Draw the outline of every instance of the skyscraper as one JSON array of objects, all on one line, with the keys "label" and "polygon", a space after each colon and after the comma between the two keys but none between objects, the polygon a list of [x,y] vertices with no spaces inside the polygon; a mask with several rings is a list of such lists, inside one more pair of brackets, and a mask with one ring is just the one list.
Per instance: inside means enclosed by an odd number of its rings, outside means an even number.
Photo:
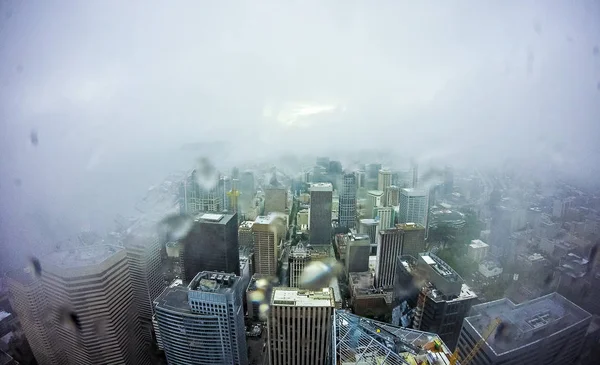
[{"label": "skyscraper", "polygon": [[146,225],[140,225],[132,228],[131,233],[125,238],[123,243],[126,250],[129,267],[137,310],[136,312],[144,331],[143,332],[147,342],[152,342],[152,328],[153,300],[161,293],[164,288],[163,279],[161,271],[162,267],[161,262],[161,246],[155,225],[150,224]]},{"label": "skyscraper", "polygon": [[253,221],[244,221],[239,225],[238,232],[238,243],[241,249],[243,247],[253,248],[254,244],[254,234],[252,230],[252,227],[254,223]]},{"label": "skyscraper", "polygon": [[252,226],[252,231],[254,235],[254,260],[255,262],[254,269],[256,273],[267,276],[275,276],[277,271],[277,265],[279,254],[279,247],[282,241],[285,237],[286,227],[285,216],[277,213],[272,213],[267,216],[258,216]]},{"label": "skyscraper", "polygon": [[244,365],[248,364],[242,297],[246,288],[239,277],[221,272],[203,271],[195,276],[187,287],[177,286],[166,289],[154,302],[157,321],[163,347],[169,364],[193,365],[198,364],[227,364]]},{"label": "skyscraper", "polygon": [[[576,357],[581,353],[586,331],[592,319],[590,314],[557,293],[552,293],[517,305],[505,298],[471,307],[470,315],[464,319],[457,346],[459,357],[463,360],[478,341],[491,329],[493,331],[481,348],[476,352],[471,363],[491,365],[502,364],[539,364],[558,365],[575,363]],[[490,324],[496,319],[501,320],[496,328]]]},{"label": "skyscraper", "polygon": [[211,188],[207,188],[198,184],[198,172],[194,169],[182,182],[180,186],[179,199],[180,210],[182,214],[195,214],[199,212],[209,212],[222,213],[226,207],[224,204],[224,196],[223,185],[218,176],[208,177],[215,180],[207,182],[208,185],[214,184]]},{"label": "skyscraper", "polygon": [[394,278],[396,267],[397,257],[402,254],[402,238],[403,231],[397,228],[392,228],[384,230],[379,230],[377,237],[377,250],[375,276],[375,286],[382,288],[391,288],[394,283]]},{"label": "skyscraper", "polygon": [[331,331],[332,317],[335,305],[333,294],[330,288],[325,288],[320,291],[308,291],[295,288],[286,288],[281,287],[273,289],[270,305],[270,313],[268,319],[268,347],[269,365],[322,365],[326,364],[328,351],[331,341]]},{"label": "skyscraper", "polygon": [[311,185],[310,190],[311,199],[309,213],[309,242],[313,245],[318,245],[329,244],[331,240],[332,230],[332,210],[332,185],[329,183],[318,183]]},{"label": "skyscraper", "polygon": [[199,213],[195,218],[193,225],[189,233],[182,241],[181,260],[183,267],[182,273],[184,280],[188,281],[195,277],[198,272],[205,271],[222,271],[239,275],[239,254],[238,237],[237,216],[230,214]]},{"label": "skyscraper", "polygon": [[272,212],[280,212],[285,213],[287,204],[287,189],[282,185],[278,182],[276,178],[272,178],[270,183],[265,189],[265,202],[264,211],[265,215],[266,215]]},{"label": "skyscraper", "polygon": [[21,327],[26,337],[35,358],[39,365],[50,365],[63,364],[66,360],[65,355],[60,349],[58,345],[58,339],[55,335],[53,329],[54,325],[49,315],[51,311],[47,304],[47,295],[44,289],[42,281],[29,267],[28,269],[14,271],[7,274],[6,279],[10,294],[10,300],[11,306],[17,315],[21,324]]},{"label": "skyscraper", "polygon": [[425,227],[414,223],[402,223],[395,226],[403,231],[403,243],[402,254],[412,256],[416,258],[419,253],[426,251],[425,240]]},{"label": "skyscraper", "polygon": [[307,264],[312,261],[327,259],[330,255],[330,246],[309,246],[307,247],[301,242],[295,246],[291,246],[289,254],[289,273],[290,287],[299,287],[299,279]]},{"label": "skyscraper", "polygon": [[393,206],[397,206],[399,205],[400,197],[399,187],[395,185],[389,185],[384,192],[384,196],[386,196],[387,200],[387,205]]},{"label": "skyscraper", "polygon": [[[149,364],[147,347],[143,346],[143,333],[136,314],[138,309],[130,275],[126,250],[121,247],[108,245],[78,247],[67,251],[55,252],[45,256],[41,261],[44,274],[42,278],[47,300],[46,304],[50,310],[53,328],[52,336],[56,337],[58,349],[64,354],[67,364]],[[78,320],[73,319],[74,314]]]},{"label": "skyscraper", "polygon": [[[418,295],[414,312],[413,329],[437,333],[444,342],[452,349],[456,346],[463,319],[467,316],[471,307],[477,301],[477,295],[465,284],[460,276],[447,264],[432,253],[422,253],[417,256],[416,270],[419,274],[415,278],[421,286]],[[408,301],[413,303],[414,299]]]},{"label": "skyscraper", "polygon": [[428,204],[426,191],[412,188],[405,188],[400,191],[399,218],[399,223],[416,223],[426,228],[427,226],[427,218],[428,214],[427,210]]},{"label": "skyscraper", "polygon": [[354,228],[356,224],[357,213],[356,212],[357,182],[355,173],[344,173],[342,179],[342,184],[339,196],[339,227]]},{"label": "skyscraper", "polygon": [[392,172],[389,170],[385,169],[381,169],[378,173],[378,190],[383,192],[382,205],[387,207],[388,203],[388,199],[387,192],[388,187],[392,185]]},{"label": "skyscraper", "polygon": [[390,206],[383,207],[377,207],[374,209],[375,213],[374,212],[375,217],[379,222],[379,229],[382,230],[388,229],[394,225],[394,216],[395,210]]},{"label": "skyscraper", "polygon": [[350,232],[346,246],[346,251],[344,261],[345,261],[346,273],[355,272],[362,272],[369,271],[370,238],[368,235],[357,235]]}]

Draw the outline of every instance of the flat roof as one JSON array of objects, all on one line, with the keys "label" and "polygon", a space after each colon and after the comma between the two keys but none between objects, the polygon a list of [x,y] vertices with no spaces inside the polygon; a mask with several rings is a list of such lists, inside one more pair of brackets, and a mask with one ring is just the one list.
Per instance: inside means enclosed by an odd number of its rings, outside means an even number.
[{"label": "flat roof", "polygon": [[496,318],[500,319],[504,325],[503,336],[490,336],[486,342],[496,354],[502,354],[524,346],[530,345],[549,336],[586,320],[591,320],[591,314],[587,312],[557,293],[552,293],[517,305],[507,298],[474,306],[471,310],[471,316],[465,318],[466,322],[470,324],[479,334],[485,333],[492,320]]},{"label": "flat roof", "polygon": [[271,300],[271,306],[292,306],[315,307],[335,307],[333,290],[329,288],[324,288],[320,291],[313,291],[296,288],[274,288]]},{"label": "flat roof", "polygon": [[226,224],[235,216],[232,214],[227,214],[225,213],[221,214],[209,213],[205,213],[201,212],[196,215],[194,220],[196,221],[203,222],[208,222],[218,224]]},{"label": "flat roof", "polygon": [[240,224],[239,228],[246,228],[250,229],[254,225],[254,221],[244,221]]},{"label": "flat roof", "polygon": [[402,194],[409,196],[420,196],[425,197],[426,195],[426,191],[421,189],[408,188],[404,188],[401,190]]},{"label": "flat roof", "polygon": [[309,190],[312,191],[333,191],[333,187],[331,183],[312,183]]},{"label": "flat roof", "polygon": [[366,192],[370,195],[376,196],[380,196],[384,194],[384,192],[380,190],[370,190]]},{"label": "flat roof", "polygon": [[469,246],[473,248],[482,248],[489,247],[489,245],[482,241],[478,239],[473,239],[475,240],[471,240],[471,242]]},{"label": "flat roof", "polygon": [[51,253],[45,256],[41,260],[42,269],[44,264],[48,264],[59,267],[68,268],[73,268],[86,267],[92,265],[100,264],[119,252],[125,249],[122,247],[111,245],[95,245],[91,246],[87,246],[72,248],[68,250],[60,251]]}]

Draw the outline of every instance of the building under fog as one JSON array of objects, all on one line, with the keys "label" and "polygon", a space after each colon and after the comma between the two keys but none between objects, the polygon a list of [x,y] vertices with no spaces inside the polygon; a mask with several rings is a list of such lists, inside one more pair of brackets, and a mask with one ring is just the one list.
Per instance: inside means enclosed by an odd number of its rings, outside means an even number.
[{"label": "building under fog", "polygon": [[20,317],[24,331],[39,364],[149,364],[148,352],[137,316],[138,306],[130,272],[126,250],[121,247],[109,245],[96,245],[74,248],[67,251],[54,252],[41,259],[42,274],[41,279],[22,270],[10,276],[8,281],[12,296],[14,309]]},{"label": "building under fog", "polygon": [[340,227],[354,228],[356,224],[357,214],[357,180],[354,173],[345,173],[342,177],[342,182],[339,197],[339,208],[338,219]]},{"label": "building under fog", "polygon": [[325,288],[320,291],[311,291],[294,288],[274,287],[270,302],[270,311],[267,324],[268,334],[268,351],[269,365],[303,365],[307,364],[322,365],[327,363],[328,353],[331,342],[331,329],[332,317],[335,307],[334,296],[331,289]]},{"label": "building under fog", "polygon": [[275,276],[277,272],[277,265],[280,253],[280,246],[283,239],[285,239],[287,222],[286,221],[286,216],[279,213],[272,213],[267,216],[261,216],[257,217],[252,226],[252,231],[254,235],[254,270],[256,273],[268,276]]}]

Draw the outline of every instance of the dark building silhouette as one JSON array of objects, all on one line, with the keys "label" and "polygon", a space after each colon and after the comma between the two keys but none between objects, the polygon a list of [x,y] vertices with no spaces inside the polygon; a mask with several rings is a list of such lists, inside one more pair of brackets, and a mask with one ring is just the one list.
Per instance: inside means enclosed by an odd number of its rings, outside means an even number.
[{"label": "dark building silhouette", "polygon": [[183,279],[187,281],[195,277],[199,272],[206,271],[222,271],[228,273],[240,274],[239,267],[239,252],[237,218],[237,214],[226,214],[200,213],[195,217],[193,226],[188,234],[182,241],[183,250],[181,252],[181,258]]}]

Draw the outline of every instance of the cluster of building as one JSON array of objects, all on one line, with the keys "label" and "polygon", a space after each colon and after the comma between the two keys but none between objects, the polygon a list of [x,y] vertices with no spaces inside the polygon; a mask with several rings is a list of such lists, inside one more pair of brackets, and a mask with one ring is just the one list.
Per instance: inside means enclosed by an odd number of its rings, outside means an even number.
[{"label": "cluster of building", "polygon": [[[529,282],[546,270],[558,293],[520,289],[523,300],[502,299],[481,304],[475,290],[449,265],[432,251],[427,239],[431,227],[446,225],[452,233],[465,227],[465,216],[451,208],[490,195],[489,190],[470,178],[463,193],[455,192],[453,171],[449,168],[437,173],[441,181],[429,187],[420,182],[416,164],[408,171],[391,171],[378,164],[363,165],[358,171],[344,171],[339,162],[319,157],[316,166],[295,181],[273,168],[266,179],[254,177],[254,172],[233,170],[231,177],[217,175],[211,189],[199,183],[197,170],[182,179],[178,193],[178,211],[192,220],[185,237],[170,243],[156,229],[157,220],[140,219],[107,240],[54,252],[40,259],[39,266],[9,273],[5,281],[10,292],[12,308],[39,364],[150,364],[150,348],[155,346],[163,352],[169,364],[255,364],[248,350],[249,336],[265,336],[263,358],[270,364],[453,364],[469,361],[474,364],[495,364],[542,360],[549,364],[568,363],[600,336],[600,327],[589,312],[600,277],[594,270],[597,258],[578,252],[572,240],[560,240],[566,233],[576,237],[593,229],[590,210],[577,210],[577,197],[552,204],[553,219],[536,210],[537,221],[531,225],[527,212],[501,199],[490,209],[479,212],[488,228],[468,245],[466,255],[479,266],[474,280],[486,285],[509,276],[514,283]],[[341,269],[322,273],[323,288],[305,288],[301,279],[306,268],[315,264],[329,265],[334,260]],[[0,311],[0,337],[11,331],[11,314]],[[581,307],[569,300],[578,291],[587,291],[591,297]],[[539,247],[539,252],[527,252],[524,247]],[[520,271],[506,270],[512,262]],[[559,260],[554,267],[550,255]],[[166,273],[164,262],[171,263]]]}]

